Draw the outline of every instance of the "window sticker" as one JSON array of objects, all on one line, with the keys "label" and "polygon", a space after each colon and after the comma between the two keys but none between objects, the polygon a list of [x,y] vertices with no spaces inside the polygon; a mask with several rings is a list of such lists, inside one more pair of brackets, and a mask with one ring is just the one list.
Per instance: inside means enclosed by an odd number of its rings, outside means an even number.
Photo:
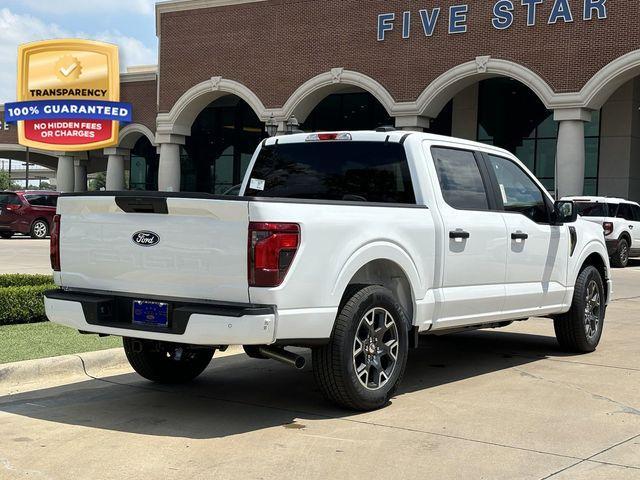
[{"label": "window sticker", "polygon": [[255,190],[264,191],[265,187],[265,180],[259,179],[251,178],[250,183],[250,189]]},{"label": "window sticker", "polygon": [[500,184],[500,189],[504,205],[508,205],[508,201],[505,188],[503,184]]}]

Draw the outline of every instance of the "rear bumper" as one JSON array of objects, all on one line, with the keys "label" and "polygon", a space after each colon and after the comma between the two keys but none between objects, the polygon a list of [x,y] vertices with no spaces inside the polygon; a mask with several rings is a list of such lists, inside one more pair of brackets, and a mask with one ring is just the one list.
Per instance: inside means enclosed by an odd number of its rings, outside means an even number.
[{"label": "rear bumper", "polygon": [[275,342],[276,323],[277,315],[274,307],[268,306],[240,305],[221,305],[181,302],[171,302],[170,322],[168,328],[140,326],[132,323],[132,298],[126,297],[52,290],[45,292],[45,308],[48,319],[54,322],[87,332],[198,345],[268,345]]},{"label": "rear bumper", "polygon": [[[84,293],[59,290],[45,291],[45,308],[48,319],[53,322],[86,332],[187,344],[212,346],[223,345],[268,345],[273,344],[309,346],[329,342],[338,307],[292,309],[278,310],[275,306],[201,303],[183,301],[167,300],[171,305],[170,324],[168,328],[141,327],[132,323],[132,296],[122,296],[105,293]],[[164,301],[155,297],[151,300]],[[145,299],[141,296],[135,299]]]},{"label": "rear bumper", "polygon": [[606,239],[606,244],[609,257],[610,256],[611,256],[618,250],[619,240],[617,239]]}]

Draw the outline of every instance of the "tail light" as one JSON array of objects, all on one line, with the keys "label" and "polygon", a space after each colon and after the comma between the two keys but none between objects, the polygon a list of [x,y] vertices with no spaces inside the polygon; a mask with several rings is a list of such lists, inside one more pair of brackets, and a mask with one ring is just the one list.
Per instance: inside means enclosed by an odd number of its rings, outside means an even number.
[{"label": "tail light", "polygon": [[53,218],[50,234],[50,254],[51,266],[54,271],[60,271],[60,250],[59,246],[60,238],[60,228],[61,216],[57,213]]},{"label": "tail light", "polygon": [[612,222],[604,222],[603,225],[604,232],[605,236],[606,236],[610,235],[613,231],[614,227]]},{"label": "tail light", "polygon": [[21,207],[21,205],[10,204],[6,204],[5,207],[7,211],[16,211],[20,209]]},{"label": "tail light", "polygon": [[317,133],[311,134],[306,137],[306,141],[309,142],[332,141],[351,141],[352,137],[350,133],[342,132],[344,133]]},{"label": "tail light", "polygon": [[276,287],[282,283],[293,260],[300,244],[300,228],[299,224],[281,223],[263,223],[251,222],[249,226],[248,239],[248,276],[249,286],[256,287]]}]

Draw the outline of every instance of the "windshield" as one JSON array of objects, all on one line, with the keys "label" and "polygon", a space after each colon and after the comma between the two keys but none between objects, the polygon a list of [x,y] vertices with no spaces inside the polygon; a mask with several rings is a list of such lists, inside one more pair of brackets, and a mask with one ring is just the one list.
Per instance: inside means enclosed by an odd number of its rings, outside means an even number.
[{"label": "windshield", "polygon": [[415,204],[415,197],[404,147],[400,144],[388,142],[308,142],[306,143],[278,144],[263,147],[252,171],[246,193],[247,196],[286,198],[370,202]]}]

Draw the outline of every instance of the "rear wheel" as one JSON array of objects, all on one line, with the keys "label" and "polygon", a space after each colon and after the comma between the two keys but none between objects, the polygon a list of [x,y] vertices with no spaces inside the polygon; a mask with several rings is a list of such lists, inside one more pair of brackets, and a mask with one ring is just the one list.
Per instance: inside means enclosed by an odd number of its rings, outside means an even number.
[{"label": "rear wheel", "polygon": [[379,286],[368,286],[354,293],[342,307],[336,320],[331,342],[327,346],[318,347],[313,350],[313,368],[316,381],[325,396],[334,403],[354,410],[374,410],[386,405],[395,392],[404,374],[408,353],[408,321],[403,309],[398,303],[390,290]]},{"label": "rear wheel", "polygon": [[195,347],[165,342],[128,338],[124,337],[123,342],[124,350],[131,366],[139,375],[153,382],[171,384],[184,383],[192,380],[202,373],[209,364],[216,349],[205,347]]},{"label": "rear wheel", "polygon": [[570,352],[587,353],[595,351],[602,336],[606,306],[603,282],[599,271],[594,266],[587,266],[580,274],[577,279],[571,309],[566,313],[554,319],[554,326],[557,339],[563,349]]},{"label": "rear wheel", "polygon": [[32,238],[37,239],[41,239],[46,238],[49,232],[49,228],[46,221],[40,219],[35,221],[32,226],[30,234]]},{"label": "rear wheel", "polygon": [[13,232],[0,232],[0,238],[5,239],[9,239],[13,236]]},{"label": "rear wheel", "polygon": [[624,268],[628,265],[629,257],[629,243],[626,238],[619,239],[618,247],[616,251],[611,258],[611,262],[612,266],[619,268]]}]

